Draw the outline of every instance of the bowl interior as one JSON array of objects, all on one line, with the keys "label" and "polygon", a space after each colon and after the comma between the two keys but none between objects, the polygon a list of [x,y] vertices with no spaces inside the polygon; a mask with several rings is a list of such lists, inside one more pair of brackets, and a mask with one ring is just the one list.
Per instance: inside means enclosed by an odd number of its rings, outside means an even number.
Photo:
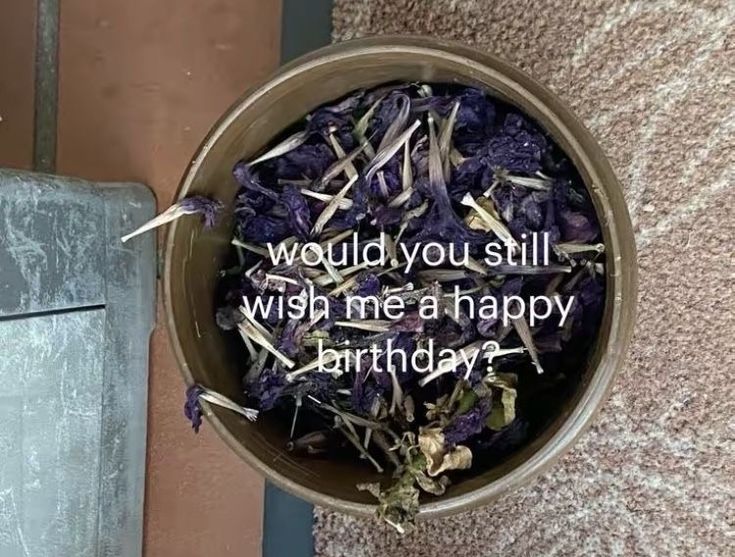
[{"label": "bowl interior", "polygon": [[[621,306],[617,297],[625,287],[621,279],[621,253],[627,261],[633,252],[626,237],[621,241],[615,222],[628,221],[616,181],[595,143],[552,95],[516,70],[499,61],[458,48],[451,50],[410,43],[336,47],[285,69],[263,87],[242,98],[213,129],[186,173],[180,194],[202,193],[231,203],[238,189],[230,172],[235,162],[257,154],[286,128],[303,118],[310,110],[360,88],[396,81],[414,81],[459,83],[478,86],[502,100],[516,106],[543,126],[572,159],[591,193],[600,220],[607,249],[607,298],[599,336],[586,362],[586,373],[545,429],[523,448],[500,465],[461,477],[441,498],[428,500],[422,512],[435,515],[461,509],[492,498],[535,473],[568,446],[603,398],[625,346],[626,328],[620,326]],[[216,390],[236,400],[243,400],[241,381],[245,363],[235,356],[231,344],[214,322],[216,275],[230,254],[232,209],[215,230],[203,231],[196,219],[181,219],[172,226],[168,237],[164,283],[167,312],[174,349],[186,378]],[[288,430],[283,420],[265,415],[253,425],[229,411],[207,408],[211,423],[236,452],[280,486],[303,497],[350,512],[363,514],[373,511],[373,497],[355,490],[355,483],[375,480],[371,467],[354,462],[300,458],[284,451]]]}]

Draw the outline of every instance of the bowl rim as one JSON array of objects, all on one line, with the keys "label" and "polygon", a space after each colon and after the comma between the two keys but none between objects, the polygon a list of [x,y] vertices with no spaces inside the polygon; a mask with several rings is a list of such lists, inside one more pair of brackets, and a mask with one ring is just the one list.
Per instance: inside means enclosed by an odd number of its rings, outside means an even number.
[{"label": "bowl rim", "polygon": [[[620,184],[601,148],[588,130],[556,94],[519,69],[491,54],[480,51],[457,42],[410,35],[382,35],[333,44],[307,54],[285,65],[247,91],[231,105],[213,126],[198,148],[185,171],[176,195],[177,200],[187,195],[192,183],[209,151],[233,121],[257,99],[265,95],[274,84],[283,82],[314,68],[347,58],[388,52],[440,56],[496,75],[498,79],[545,115],[565,137],[574,153],[599,179],[606,196],[610,218],[607,222],[616,257],[626,253],[625,261],[621,258],[611,286],[608,274],[608,288],[613,287],[615,292],[606,352],[602,354],[598,367],[590,371],[590,380],[577,402],[550,438],[527,459],[504,475],[472,491],[441,500],[422,502],[418,519],[436,518],[475,508],[527,483],[550,468],[569,449],[596,417],[609,393],[615,376],[625,363],[634,328],[637,297],[637,258],[633,230]],[[205,409],[205,416],[214,430],[240,457],[280,488],[312,503],[355,515],[371,516],[377,505],[346,500],[313,490],[272,469],[240,442],[214,413]],[[171,345],[179,368],[187,383],[191,384],[194,380],[185,358],[175,324],[171,292],[172,254],[177,225],[175,220],[170,226],[165,240],[162,285],[165,320]]]}]

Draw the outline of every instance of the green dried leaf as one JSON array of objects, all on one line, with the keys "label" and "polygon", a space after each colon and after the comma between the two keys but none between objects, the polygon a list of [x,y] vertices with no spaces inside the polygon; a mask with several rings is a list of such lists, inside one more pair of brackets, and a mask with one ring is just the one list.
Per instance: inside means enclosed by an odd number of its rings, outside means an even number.
[{"label": "green dried leaf", "polygon": [[431,478],[422,473],[416,473],[415,478],[417,483],[422,490],[433,495],[438,496],[443,495],[450,484],[450,479],[444,475],[437,478]]},{"label": "green dried leaf", "polygon": [[415,404],[412,395],[406,395],[403,400],[403,411],[405,419],[408,423],[412,423],[415,418]]},{"label": "green dried leaf", "polygon": [[409,467],[401,475],[389,488],[382,490],[380,484],[370,483],[357,484],[358,490],[367,491],[374,495],[379,502],[376,514],[379,518],[392,526],[401,534],[405,533],[412,525],[419,508],[419,490],[416,485],[415,473]]},{"label": "green dried leaf", "polygon": [[498,431],[508,425],[514,420],[516,415],[515,406],[517,394],[516,389],[504,385],[500,387],[501,393],[500,397],[494,397],[491,411],[486,423],[487,427],[493,430]]},{"label": "green dried leaf", "polygon": [[561,260],[566,261],[572,260],[576,257],[586,257],[592,254],[596,257],[605,251],[605,247],[603,243],[593,244],[574,243],[559,243],[553,246],[552,245],[554,251]]},{"label": "green dried leaf", "polygon": [[269,253],[267,249],[252,243],[243,242],[236,238],[231,239],[231,245],[242,248],[262,256],[263,257],[268,257]]},{"label": "green dried leaf", "polygon": [[372,158],[375,156],[375,152],[366,135],[370,120],[374,114],[384,97],[383,95],[374,102],[360,119],[356,123],[353,129],[353,135],[357,141],[363,148],[368,157]]},{"label": "green dried leaf", "polygon": [[295,362],[279,351],[274,346],[268,332],[264,330],[260,324],[247,314],[243,312],[246,318],[245,320],[238,324],[238,329],[243,336],[260,345],[276,357],[282,364],[288,368],[294,368]]},{"label": "green dried leaf", "polygon": [[361,483],[357,484],[357,489],[360,491],[367,491],[376,498],[380,498],[381,494],[381,486],[379,482],[370,482],[368,483]]},{"label": "green dried leaf", "polygon": [[470,410],[475,404],[478,399],[477,394],[473,390],[469,389],[463,393],[459,399],[459,401],[456,412],[458,414],[462,414]]},{"label": "green dried leaf", "polygon": [[392,322],[388,320],[384,320],[368,319],[360,320],[354,319],[356,320],[341,320],[335,321],[335,326],[358,329],[373,332],[387,332],[391,330],[390,327]]}]

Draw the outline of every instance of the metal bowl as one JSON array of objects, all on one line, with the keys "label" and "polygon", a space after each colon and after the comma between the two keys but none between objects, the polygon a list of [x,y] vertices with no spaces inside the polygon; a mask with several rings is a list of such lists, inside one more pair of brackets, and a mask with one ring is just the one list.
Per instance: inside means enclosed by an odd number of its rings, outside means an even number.
[{"label": "metal bowl", "polygon": [[[546,471],[576,440],[602,406],[617,371],[622,367],[634,326],[636,298],[636,252],[631,224],[620,186],[606,158],[595,140],[558,97],[522,72],[495,57],[458,44],[425,38],[383,36],[332,45],[288,64],[266,82],[247,93],[228,110],[205,139],[185,173],[179,191],[180,198],[195,192],[232,202],[238,188],[230,172],[237,160],[254,156],[284,130],[313,109],[354,90],[394,81],[454,82],[480,87],[502,100],[518,107],[544,127],[573,161],[588,188],[601,223],[606,252],[607,291],[601,328],[579,384],[548,427],[502,464],[465,475],[442,496],[427,498],[422,504],[419,518],[444,516],[486,504]],[[182,219],[171,225],[165,246],[164,295],[166,318],[175,354],[186,382],[198,382],[238,401],[244,399],[240,383],[244,365],[215,323],[214,295],[219,272],[230,250],[232,216],[230,211],[217,229],[204,231],[195,219]],[[300,458],[286,452],[287,426],[266,413],[255,423],[248,423],[232,412],[204,405],[208,422],[237,454],[279,487],[312,502],[357,515],[371,515],[375,509],[374,499],[354,487],[357,482],[375,481],[378,475],[364,463]]]}]

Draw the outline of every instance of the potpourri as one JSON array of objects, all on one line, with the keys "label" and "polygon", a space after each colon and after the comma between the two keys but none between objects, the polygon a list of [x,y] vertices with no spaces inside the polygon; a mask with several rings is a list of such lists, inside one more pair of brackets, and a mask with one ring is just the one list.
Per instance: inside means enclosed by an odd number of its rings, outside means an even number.
[{"label": "potpourri", "polygon": [[[411,525],[422,499],[443,494],[452,481],[487,470],[502,461],[545,427],[579,382],[589,349],[597,334],[605,298],[604,255],[600,227],[589,195],[572,164],[550,137],[522,113],[479,90],[456,85],[410,83],[360,91],[315,110],[255,158],[237,163],[232,171],[238,184],[231,266],[221,272],[216,320],[221,329],[239,337],[242,345],[244,408],[227,399],[218,402],[254,420],[258,412],[279,415],[291,440],[284,449],[315,458],[345,458],[345,453],[381,474],[382,481],[357,485],[377,498],[379,516],[401,532]],[[217,405],[216,395],[196,385],[188,391],[187,412],[197,430],[201,422],[200,396]],[[319,301],[301,318],[285,316],[265,301]],[[434,360],[429,369],[409,357],[427,348],[454,350],[454,359]],[[310,254],[297,249],[309,242],[330,249],[332,261],[309,262]],[[513,316],[476,312],[490,300],[510,311],[500,300],[515,300]],[[530,314],[533,300],[544,295],[559,301],[541,316]],[[364,246],[378,241],[386,256],[377,264],[365,260]],[[438,313],[429,318],[421,315],[420,300],[429,295],[438,303]],[[389,317],[388,297],[399,297],[404,305],[399,319]],[[493,242],[503,247],[494,265],[487,264],[487,245]],[[355,309],[354,297],[373,297],[379,304]],[[445,258],[451,247],[467,256],[458,264]],[[409,358],[389,361],[389,349],[402,348]],[[421,257],[409,262],[405,255],[417,246],[425,246]],[[273,262],[272,254],[293,254],[289,261]],[[328,348],[331,358],[324,367],[323,350]]]}]

